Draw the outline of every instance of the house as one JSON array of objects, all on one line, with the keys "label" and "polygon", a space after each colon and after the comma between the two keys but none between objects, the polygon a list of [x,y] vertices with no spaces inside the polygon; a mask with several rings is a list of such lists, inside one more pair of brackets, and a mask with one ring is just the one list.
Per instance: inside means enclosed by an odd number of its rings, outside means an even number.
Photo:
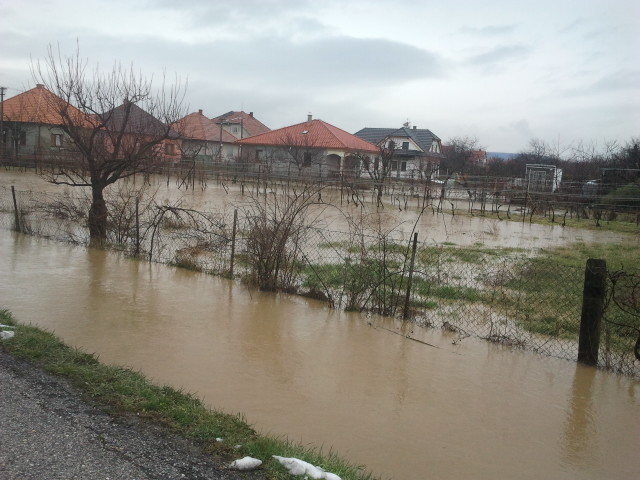
[{"label": "house", "polygon": [[361,162],[366,157],[375,157],[379,152],[378,147],[322,120],[314,119],[310,114],[305,122],[274,130],[236,141],[243,148],[241,156],[244,162],[260,165],[267,173],[281,175],[295,175],[311,177],[336,177],[340,175],[359,176],[361,172]]},{"label": "house", "polygon": [[269,132],[271,130],[261,122],[255,118],[253,112],[246,113],[243,111],[231,111],[211,119],[215,123],[221,125],[223,129],[232,135],[237,139],[241,139]]},{"label": "house", "polygon": [[[122,133],[130,144],[129,148],[133,151],[137,150],[140,143],[163,138],[156,146],[157,147],[153,154],[154,158],[164,161],[177,162],[182,158],[182,139],[172,125],[167,125],[134,103],[125,100],[123,104],[99,115],[107,130],[112,138],[111,143],[117,141],[118,134]],[[125,155],[127,150],[126,144],[122,150]]]},{"label": "house", "polygon": [[65,120],[60,114],[60,107],[64,106],[69,114],[68,119],[80,128],[85,125],[89,125],[90,119],[82,112],[51,92],[40,83],[36,87],[14,96],[2,102],[2,131],[0,137],[3,147],[4,156],[3,160],[36,165],[40,162],[60,161],[77,153],[74,144],[65,132]]},{"label": "house", "polygon": [[363,128],[354,134],[359,138],[376,145],[388,147],[393,142],[395,152],[391,164],[390,177],[419,179],[426,178],[433,178],[438,174],[440,161],[443,157],[441,139],[427,129],[420,129],[415,126],[411,127],[406,123],[400,128]]},{"label": "house", "polygon": [[233,142],[238,139],[223,128],[222,124],[206,117],[201,109],[184,117],[177,122],[175,128],[182,140],[182,157],[186,160],[194,160],[205,163],[227,163],[235,160],[239,152],[239,146]]}]

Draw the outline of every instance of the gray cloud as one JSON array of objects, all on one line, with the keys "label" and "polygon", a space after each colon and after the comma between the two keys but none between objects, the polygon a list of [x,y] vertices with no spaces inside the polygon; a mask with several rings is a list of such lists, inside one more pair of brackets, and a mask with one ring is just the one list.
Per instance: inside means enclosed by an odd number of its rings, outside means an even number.
[{"label": "gray cloud", "polygon": [[521,138],[526,139],[532,138],[534,136],[529,121],[526,119],[521,119],[510,124],[509,124],[507,128],[512,131],[516,132]]},{"label": "gray cloud", "polygon": [[522,45],[502,45],[493,48],[490,50],[483,53],[472,56],[467,59],[467,62],[473,65],[480,66],[489,66],[500,62],[504,62],[516,58],[520,58],[525,56],[530,52],[530,48]]},{"label": "gray cloud", "polygon": [[461,28],[461,32],[475,35],[486,36],[491,36],[507,34],[513,32],[516,28],[518,24],[512,24],[508,25],[490,25],[482,27],[472,27],[466,26]]},{"label": "gray cloud", "polygon": [[592,83],[582,88],[573,88],[565,90],[564,94],[568,96],[576,96],[596,94],[604,94],[624,90],[640,90],[640,70],[623,69],[608,74],[604,76]]},{"label": "gray cloud", "polygon": [[283,37],[266,36],[237,40],[223,40],[207,43],[190,44],[147,38],[124,40],[104,38],[83,39],[82,45],[89,43],[88,50],[94,52],[98,50],[106,55],[116,50],[122,58],[141,59],[151,67],[164,66],[173,71],[188,72],[199,77],[206,76],[216,83],[226,82],[249,88],[259,88],[266,85],[279,89],[302,88],[313,94],[312,89],[345,85],[358,85],[363,87],[382,84],[391,85],[413,79],[443,76],[445,72],[445,61],[435,54],[412,46],[384,39],[362,39],[350,37],[327,37],[298,42]]},{"label": "gray cloud", "polygon": [[284,14],[295,14],[306,10],[313,5],[312,0],[297,0],[293,2],[285,0],[242,0],[236,3],[222,2],[207,0],[186,0],[180,3],[173,0],[153,0],[148,3],[149,8],[164,8],[175,12],[186,13],[194,25],[201,27],[234,24],[241,28],[245,26],[247,22],[260,22],[281,19]]},{"label": "gray cloud", "polygon": [[[187,98],[192,110],[202,108],[211,116],[233,109],[254,110],[270,125],[281,126],[287,122],[302,120],[307,110],[336,123],[335,113],[341,111],[339,117],[358,126],[366,118],[371,120],[373,114],[366,105],[371,93],[392,88],[410,80],[443,77],[447,71],[447,62],[435,53],[401,43],[382,39],[363,39],[341,36],[317,38],[298,42],[279,36],[263,36],[238,40],[230,39],[212,42],[187,43],[147,37],[105,37],[85,32],[80,33],[81,55],[89,57],[91,65],[99,58],[102,66],[109,68],[114,59],[126,64],[130,62],[147,74],[158,73],[164,67],[170,76],[175,72],[182,78],[188,77],[189,85]],[[22,58],[42,58],[48,39],[17,36],[10,41]],[[63,52],[72,53],[76,39],[71,33],[54,32],[51,37],[59,40]],[[339,106],[335,102],[335,94],[344,98],[345,92],[352,92]],[[28,81],[30,72],[24,71],[24,78]],[[359,115],[361,122],[354,122]]]},{"label": "gray cloud", "polygon": [[588,23],[585,18],[580,17],[567,24],[562,28],[559,31],[559,33],[569,33],[579,29],[584,26]]}]

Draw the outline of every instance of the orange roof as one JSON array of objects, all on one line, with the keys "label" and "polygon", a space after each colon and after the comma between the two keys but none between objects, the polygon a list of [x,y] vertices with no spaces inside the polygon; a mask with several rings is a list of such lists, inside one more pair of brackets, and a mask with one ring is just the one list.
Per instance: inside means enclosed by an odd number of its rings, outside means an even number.
[{"label": "orange roof", "polygon": [[321,120],[317,119],[282,128],[237,141],[237,143],[248,145],[281,146],[285,146],[293,143],[318,148],[325,148],[349,151],[356,151],[374,153],[380,152],[378,147],[328,123]]},{"label": "orange roof", "polygon": [[91,120],[88,116],[47,89],[39,83],[36,87],[8,99],[3,102],[3,119],[7,121],[56,125],[64,125],[65,123],[59,112],[62,107],[68,107],[70,116],[76,125],[90,124]]},{"label": "orange roof", "polygon": [[201,109],[198,112],[194,112],[184,117],[176,122],[175,128],[182,137],[190,139],[208,141],[212,141],[228,143],[233,143],[237,139],[233,135],[221,128],[221,126],[212,120],[203,115]]},{"label": "orange roof", "polygon": [[253,136],[268,132],[270,131],[270,129],[254,117],[252,111],[249,115],[243,111],[231,111],[212,119],[216,124],[220,124],[223,121],[231,123],[242,123],[244,129],[248,132],[249,136]]}]

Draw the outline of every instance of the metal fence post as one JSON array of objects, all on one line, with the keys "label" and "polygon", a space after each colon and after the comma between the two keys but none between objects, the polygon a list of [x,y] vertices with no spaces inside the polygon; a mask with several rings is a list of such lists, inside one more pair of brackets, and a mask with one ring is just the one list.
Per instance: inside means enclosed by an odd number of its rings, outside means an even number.
[{"label": "metal fence post", "polygon": [[417,244],[418,233],[416,231],[414,234],[413,241],[411,257],[409,270],[406,293],[403,311],[403,319],[407,319],[409,315],[409,309],[411,289],[412,281],[415,259]]},{"label": "metal fence post", "polygon": [[578,357],[578,361],[589,365],[596,366],[598,362],[598,357],[600,337],[600,325],[603,315],[606,290],[606,280],[607,272],[606,261],[601,259],[588,259],[586,263],[584,280],[583,297],[581,320],[579,336]]},{"label": "metal fence post", "polygon": [[235,248],[236,242],[237,222],[238,212],[235,208],[234,212],[232,232],[231,254],[230,257],[230,276],[233,277],[234,273]]},{"label": "metal fence post", "polygon": [[135,204],[135,235],[136,233],[135,242],[135,255],[139,255],[140,251],[140,235],[139,212],[139,201],[140,201],[139,197],[136,197]]},{"label": "metal fence post", "polygon": [[16,196],[15,189],[15,188],[12,184],[11,189],[13,202],[14,210],[14,229],[15,231],[19,231],[21,230],[20,225],[20,217],[18,209]]}]

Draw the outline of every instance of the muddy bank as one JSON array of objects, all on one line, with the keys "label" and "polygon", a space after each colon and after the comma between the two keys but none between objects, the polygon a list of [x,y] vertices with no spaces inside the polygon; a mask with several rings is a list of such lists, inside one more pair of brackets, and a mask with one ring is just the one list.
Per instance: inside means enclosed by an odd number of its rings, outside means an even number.
[{"label": "muddy bank", "polygon": [[224,461],[204,452],[202,446],[171,433],[168,429],[141,420],[135,415],[111,415],[104,410],[81,399],[81,393],[62,378],[48,374],[29,362],[15,358],[0,347],[0,444],[0,477],[7,480],[74,479],[117,478],[123,480],[176,480],[180,479],[207,480],[212,479],[221,480],[262,479],[264,474],[243,474],[227,470]]}]

